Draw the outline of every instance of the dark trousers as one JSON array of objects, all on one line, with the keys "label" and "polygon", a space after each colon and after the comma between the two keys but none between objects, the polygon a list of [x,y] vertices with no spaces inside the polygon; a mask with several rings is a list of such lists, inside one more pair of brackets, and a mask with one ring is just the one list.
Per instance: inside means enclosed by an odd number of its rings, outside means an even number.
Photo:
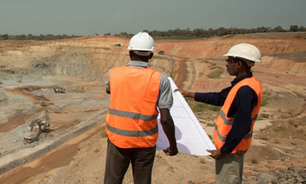
[{"label": "dark trousers", "polygon": [[121,184],[123,180],[125,174],[131,161],[132,167],[134,184],[151,184],[151,177],[153,164],[155,157],[156,150],[156,146],[148,148],[136,148],[124,149],[116,147],[115,145],[108,140],[107,151],[106,161],[105,172],[104,184]]}]

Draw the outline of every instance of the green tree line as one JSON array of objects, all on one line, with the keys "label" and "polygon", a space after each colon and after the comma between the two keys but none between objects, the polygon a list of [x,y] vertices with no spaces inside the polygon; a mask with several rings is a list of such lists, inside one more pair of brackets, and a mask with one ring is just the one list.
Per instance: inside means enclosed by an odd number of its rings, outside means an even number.
[{"label": "green tree line", "polygon": [[[216,36],[220,36],[240,34],[262,33],[277,32],[305,32],[306,28],[302,26],[295,25],[291,25],[287,30],[282,28],[281,26],[277,26],[273,28],[269,27],[261,27],[248,29],[246,28],[236,28],[232,27],[230,28],[226,28],[222,27],[214,29],[210,28],[207,30],[200,28],[195,29],[191,30],[189,28],[185,29],[177,29],[164,31],[152,30],[154,31],[146,30],[142,30],[148,33],[155,38],[172,39],[183,39],[202,38],[206,38]],[[42,35],[36,36],[31,34],[25,35],[16,35],[12,36],[7,34],[0,34],[0,40],[49,40],[64,39],[80,37],[75,35],[69,36],[65,34],[61,35],[57,35],[49,34],[45,35],[41,34]],[[115,36],[120,36],[129,37],[133,36],[133,34],[125,32],[121,32],[120,34],[115,34]],[[103,35],[111,35],[109,32]],[[96,32],[95,35],[99,35]]]},{"label": "green tree line", "polygon": [[[185,29],[178,29],[172,30],[162,31],[152,30],[154,31],[144,30],[144,31],[149,33],[149,34],[155,38],[174,38],[179,39],[179,38],[183,39],[198,38],[206,38],[216,36],[223,36],[227,35],[244,34],[259,33],[280,32],[305,32],[306,28],[302,26],[292,25],[291,25],[288,30],[284,29],[280,26],[274,27],[276,28],[266,27],[261,27],[248,29],[244,28],[226,28],[222,27],[215,29],[211,28],[207,30],[199,28],[198,29],[190,30],[189,28]],[[126,35],[126,32],[125,34],[122,35]]]},{"label": "green tree line", "polygon": [[66,39],[79,37],[81,36],[76,36],[74,35],[70,36],[65,34],[61,35],[56,35],[50,34],[44,35],[42,34],[38,36],[30,34],[26,35],[22,34],[23,35],[14,35],[2,34],[4,35],[0,35],[0,40],[49,40]]}]

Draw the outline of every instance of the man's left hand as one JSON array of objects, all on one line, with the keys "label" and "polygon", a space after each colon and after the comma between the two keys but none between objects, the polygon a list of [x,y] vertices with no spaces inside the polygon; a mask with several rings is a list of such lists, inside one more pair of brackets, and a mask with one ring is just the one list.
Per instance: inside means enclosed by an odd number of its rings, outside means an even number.
[{"label": "man's left hand", "polygon": [[216,149],[218,150],[207,150],[207,151],[212,154],[210,156],[215,159],[220,159],[223,155],[223,154],[220,149]]}]

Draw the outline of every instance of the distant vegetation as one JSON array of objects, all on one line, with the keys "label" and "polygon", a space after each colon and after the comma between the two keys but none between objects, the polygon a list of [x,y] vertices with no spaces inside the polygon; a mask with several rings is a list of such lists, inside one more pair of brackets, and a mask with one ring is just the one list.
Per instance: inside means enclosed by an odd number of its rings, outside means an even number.
[{"label": "distant vegetation", "polygon": [[[306,31],[306,27],[295,25],[291,25],[288,30],[284,29],[280,26],[274,28],[268,27],[261,27],[248,29],[244,28],[226,28],[222,27],[215,29],[210,28],[207,30],[199,28],[192,30],[188,29],[190,28],[184,29],[179,29],[163,31],[153,30],[154,31],[146,30],[142,30],[148,33],[155,38],[168,39],[186,39],[203,38],[207,38],[215,36],[228,36],[238,34],[264,33],[275,32],[302,32]],[[0,34],[0,40],[50,40],[63,39],[79,37],[81,36],[73,36],[75,35],[69,36],[64,34],[62,35],[57,35],[49,34],[45,35],[41,34],[42,35],[36,36],[31,34],[25,35],[18,35]],[[133,34],[125,32],[121,32],[120,34],[113,34],[116,36],[120,36],[129,37],[133,36]],[[107,33],[103,35],[111,35],[111,33]],[[93,35],[97,36],[100,34],[96,33]]]},{"label": "distant vegetation", "polygon": [[31,34],[25,35],[24,34],[20,35],[14,35],[2,34],[4,35],[0,35],[0,40],[51,40],[64,39],[80,37],[82,36],[74,36],[76,35],[69,36],[65,34],[61,35],[57,35],[49,34],[45,35],[41,34],[42,35],[36,36]]},{"label": "distant vegetation", "polygon": [[[226,28],[222,27],[215,29],[209,28],[211,29],[206,30],[201,28],[199,29],[190,30],[189,28],[185,29],[179,29],[163,31],[153,30],[154,31],[144,30],[142,31],[147,32],[155,38],[170,39],[184,39],[203,38],[207,38],[215,36],[227,36],[239,34],[263,33],[278,32],[305,32],[306,28],[302,26],[295,25],[291,25],[289,29],[288,30],[284,29],[280,26],[274,27],[276,28],[266,27],[261,27],[248,29],[244,28]],[[125,32],[121,32],[118,36],[125,36],[130,37],[134,34],[129,34]]]}]

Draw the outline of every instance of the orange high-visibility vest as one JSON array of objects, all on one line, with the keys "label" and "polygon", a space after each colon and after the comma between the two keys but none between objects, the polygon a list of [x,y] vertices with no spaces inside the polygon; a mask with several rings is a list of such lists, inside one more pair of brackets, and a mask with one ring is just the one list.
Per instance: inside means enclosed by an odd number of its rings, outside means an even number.
[{"label": "orange high-visibility vest", "polygon": [[138,68],[125,66],[112,69],[109,75],[111,98],[109,109],[106,119],[106,129],[109,140],[118,147],[123,148],[142,148],[155,146],[158,136],[158,131],[157,120],[158,112],[156,107],[159,93],[161,74],[150,68]]},{"label": "orange high-visibility vest", "polygon": [[231,129],[234,118],[228,117],[227,115],[230,108],[232,104],[239,89],[243,86],[248,86],[252,88],[255,92],[257,94],[258,100],[257,104],[253,109],[250,117],[252,122],[250,132],[244,136],[242,140],[232,152],[232,153],[236,153],[238,151],[246,151],[250,146],[252,138],[253,131],[253,127],[257,117],[261,103],[263,93],[262,88],[259,82],[253,77],[245,79],[244,79],[236,84],[230,91],[219,113],[219,115],[216,121],[216,123],[214,133],[214,141],[217,148],[219,149],[222,147],[226,140],[227,135]]}]

